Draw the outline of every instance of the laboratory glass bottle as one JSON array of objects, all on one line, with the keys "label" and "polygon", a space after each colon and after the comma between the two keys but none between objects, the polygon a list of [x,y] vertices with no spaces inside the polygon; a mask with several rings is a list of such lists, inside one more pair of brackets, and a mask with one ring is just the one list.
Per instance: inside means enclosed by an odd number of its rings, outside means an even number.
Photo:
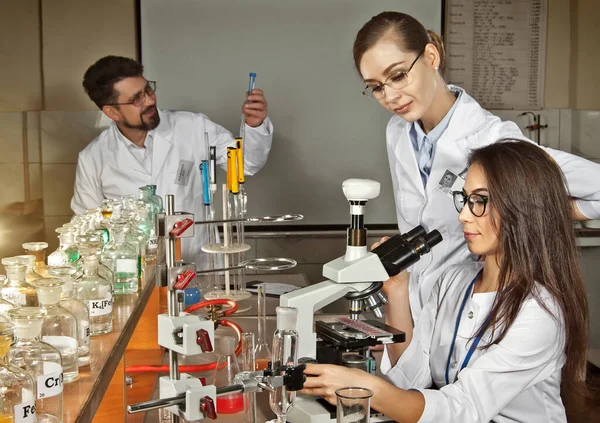
[{"label": "laboratory glass bottle", "polygon": [[[272,352],[272,367],[274,375],[285,375],[285,366],[297,366],[298,333],[295,331],[298,311],[295,307],[276,307],[277,319],[277,329],[274,334]],[[277,415],[276,423],[285,423],[287,413],[293,408],[293,404],[295,397],[295,391],[288,391],[284,386],[276,388],[273,392],[270,392],[269,402],[271,410]]]},{"label": "laboratory glass bottle", "polygon": [[57,267],[68,266],[76,262],[79,258],[79,254],[74,242],[75,240],[73,231],[61,231],[58,237],[59,239],[59,246],[56,251],[52,252],[47,259],[49,267]]},{"label": "laboratory glass bottle", "polygon": [[127,229],[126,225],[122,224],[114,224],[111,233],[112,241],[105,248],[102,254],[102,262],[112,273],[113,281],[114,295],[134,293],[138,291],[138,256],[136,248],[126,241]]},{"label": "laboratory glass bottle", "polygon": [[27,283],[31,284],[35,280],[43,278],[43,276],[34,270],[36,259],[35,255],[19,255],[14,257],[21,262],[21,264],[25,265],[26,267],[25,279]]},{"label": "laboratory glass bottle", "polygon": [[7,356],[8,363],[29,373],[34,379],[36,383],[36,423],[61,423],[63,419],[63,385],[62,362],[60,353],[56,348],[41,340],[41,333],[45,311],[37,307],[21,307],[9,311],[9,316],[14,325],[14,341]]},{"label": "laboratory glass bottle", "polygon": [[[229,336],[223,336],[219,341],[219,357],[217,361],[217,366],[213,378],[212,384],[218,388],[228,386],[234,385],[234,376],[241,371],[235,353],[236,338]],[[242,392],[217,396],[217,409],[219,414],[235,414],[243,411],[244,407],[244,401]]]},{"label": "laboratory glass bottle", "polygon": [[25,251],[25,255],[31,255],[35,256],[35,261],[33,270],[37,273],[43,277],[47,277],[46,252],[47,247],[48,249],[48,243],[44,242],[28,242],[22,244],[22,247]]},{"label": "laboratory glass bottle", "polygon": [[59,305],[59,303],[62,292],[63,281],[55,278],[45,278],[32,282],[36,288],[41,309],[45,312],[42,328],[42,341],[47,343],[58,349],[62,357],[63,375],[63,383],[69,383],[74,381],[79,377],[78,364],[78,329],[76,317],[68,311]]},{"label": "laboratory glass bottle", "polygon": [[256,341],[255,356],[256,370],[264,370],[268,368],[268,365],[272,358],[271,351],[266,338],[266,290],[267,286],[265,282],[257,285],[257,291],[258,323],[258,336]]},{"label": "laboratory glass bottle", "polygon": [[10,350],[10,346],[13,340],[13,324],[0,322],[0,423],[35,423],[35,385],[33,377],[27,372],[20,368],[7,364],[5,358]]},{"label": "laboratory glass bottle", "polygon": [[39,304],[37,294],[33,286],[26,282],[25,275],[26,275],[27,267],[21,263],[21,261],[14,257],[7,258],[3,258],[2,263],[5,267],[7,278],[1,290],[1,297],[5,300],[11,303],[16,307],[23,306],[36,306]]},{"label": "laboratory glass bottle", "polygon": [[3,299],[1,295],[2,289],[6,281],[6,276],[2,275],[0,275],[0,316],[8,319],[7,314],[8,310],[14,308],[14,305],[10,302]]},{"label": "laboratory glass bottle", "polygon": [[72,267],[55,267],[48,270],[49,276],[62,280],[63,282],[61,297],[59,301],[59,305],[67,310],[74,315],[77,320],[78,367],[86,366],[90,361],[90,352],[89,348],[90,336],[90,327],[89,323],[90,319],[89,310],[86,304],[73,296],[74,284],[73,276],[77,271]]},{"label": "laboratory glass bottle", "polygon": [[83,275],[78,279],[74,281],[74,296],[85,303],[89,310],[90,318],[89,322],[90,332],[90,336],[94,336],[112,332],[113,311],[112,313],[113,292],[111,283],[98,275],[98,257],[92,254],[83,256]]}]

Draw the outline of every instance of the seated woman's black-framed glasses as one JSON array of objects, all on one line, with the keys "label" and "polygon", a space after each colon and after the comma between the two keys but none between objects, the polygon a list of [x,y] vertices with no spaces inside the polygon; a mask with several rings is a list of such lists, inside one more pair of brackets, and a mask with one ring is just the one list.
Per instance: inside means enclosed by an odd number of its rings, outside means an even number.
[{"label": "seated woman's black-framed glasses", "polygon": [[156,91],[156,81],[148,81],[143,91],[138,93],[128,102],[106,104],[107,106],[126,105],[133,105],[139,107],[144,104],[147,95],[153,95]]},{"label": "seated woman's black-framed glasses", "polygon": [[467,204],[472,214],[477,217],[481,217],[485,212],[489,197],[481,194],[473,193],[469,195],[465,195],[465,193],[461,191],[452,191],[453,199],[456,210],[460,213],[464,207],[465,203]]}]

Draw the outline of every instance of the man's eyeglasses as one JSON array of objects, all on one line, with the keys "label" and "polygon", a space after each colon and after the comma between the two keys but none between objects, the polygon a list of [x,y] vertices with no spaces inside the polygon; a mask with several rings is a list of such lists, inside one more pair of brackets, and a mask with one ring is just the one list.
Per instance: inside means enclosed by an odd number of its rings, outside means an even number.
[{"label": "man's eyeglasses", "polygon": [[370,98],[380,100],[385,97],[385,85],[392,89],[397,90],[404,88],[412,82],[412,79],[409,74],[415,64],[424,52],[423,48],[406,71],[402,70],[391,75],[387,78],[383,84],[378,84],[370,86],[368,85],[363,89],[362,94]]},{"label": "man's eyeglasses", "polygon": [[115,103],[107,104],[108,106],[125,105],[133,105],[139,107],[144,104],[147,95],[151,96],[155,94],[156,90],[156,81],[147,81],[146,87],[143,92],[137,93],[131,100],[127,102]]},{"label": "man's eyeglasses", "polygon": [[472,214],[477,217],[481,217],[485,212],[489,197],[484,195],[473,193],[467,196],[464,192],[460,191],[454,191],[452,192],[455,208],[460,213],[464,207],[465,203],[467,204]]}]

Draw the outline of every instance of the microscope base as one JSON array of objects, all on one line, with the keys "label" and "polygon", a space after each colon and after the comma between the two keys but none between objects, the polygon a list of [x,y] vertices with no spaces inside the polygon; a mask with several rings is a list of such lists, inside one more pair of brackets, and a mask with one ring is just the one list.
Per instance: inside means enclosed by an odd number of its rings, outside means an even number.
[{"label": "microscope base", "polygon": [[[289,423],[335,423],[336,421],[335,407],[328,405],[328,407],[325,406],[318,401],[318,397],[303,395],[297,395],[295,400],[293,409],[287,414],[286,418]],[[393,422],[393,420],[381,414],[372,414],[370,418],[370,423]]]}]

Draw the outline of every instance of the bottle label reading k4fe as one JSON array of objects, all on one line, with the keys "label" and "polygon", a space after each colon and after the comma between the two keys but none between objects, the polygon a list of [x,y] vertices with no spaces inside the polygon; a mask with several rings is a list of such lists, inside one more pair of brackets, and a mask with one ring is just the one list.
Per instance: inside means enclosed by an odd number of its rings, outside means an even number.
[{"label": "bottle label reading k4fe", "polygon": [[112,313],[112,295],[107,293],[107,297],[103,299],[93,300],[88,300],[87,302],[90,313],[90,317],[97,317],[105,315]]}]

